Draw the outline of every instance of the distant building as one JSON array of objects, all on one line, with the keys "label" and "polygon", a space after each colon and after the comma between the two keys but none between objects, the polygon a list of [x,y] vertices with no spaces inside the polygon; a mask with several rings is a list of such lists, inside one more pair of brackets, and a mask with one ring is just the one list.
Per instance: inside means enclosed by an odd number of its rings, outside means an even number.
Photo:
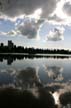
[{"label": "distant building", "polygon": [[2,43],[0,45],[2,47],[5,45]]},{"label": "distant building", "polygon": [[9,39],[8,44],[9,49],[13,48],[14,46],[13,42],[10,40]]}]

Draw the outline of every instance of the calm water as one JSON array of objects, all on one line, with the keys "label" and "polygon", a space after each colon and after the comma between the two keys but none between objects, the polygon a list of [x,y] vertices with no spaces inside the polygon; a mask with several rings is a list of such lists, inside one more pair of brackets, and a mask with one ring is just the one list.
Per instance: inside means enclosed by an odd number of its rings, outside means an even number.
[{"label": "calm water", "polygon": [[[11,87],[16,88],[22,90],[26,90],[31,91],[33,92],[35,96],[39,94],[35,92],[36,88],[43,88],[53,96],[55,103],[56,104],[57,104],[61,107],[63,108],[65,105],[65,108],[71,108],[71,59],[67,58],[61,59],[60,57],[59,59],[55,58],[36,58],[30,59],[32,58],[28,59],[30,58],[16,59],[12,60],[12,58],[10,57],[6,60],[7,59],[0,60],[0,87],[2,88]],[[63,99],[65,100],[62,100]]]}]

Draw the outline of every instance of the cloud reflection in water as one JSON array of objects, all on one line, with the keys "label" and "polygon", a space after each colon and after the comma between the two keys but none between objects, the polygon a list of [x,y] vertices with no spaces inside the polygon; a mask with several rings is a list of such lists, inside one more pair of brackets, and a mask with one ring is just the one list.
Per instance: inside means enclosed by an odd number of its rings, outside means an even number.
[{"label": "cloud reflection in water", "polygon": [[56,81],[62,81],[63,80],[62,71],[63,73],[63,68],[62,67],[54,66],[46,66],[45,69],[48,76],[50,78]]},{"label": "cloud reflection in water", "polygon": [[[47,105],[46,103],[50,102],[48,101],[50,100],[47,96],[47,95],[51,96],[50,95],[52,96],[52,101],[54,98],[53,104],[55,100],[55,104],[57,104],[63,108],[63,106],[68,106],[66,105],[71,104],[71,94],[70,96],[71,92],[71,86],[70,82],[67,81],[66,83],[64,82],[59,82],[63,80],[63,79],[60,79],[62,78],[58,76],[62,75],[63,69],[62,67],[52,66],[51,67],[47,67],[45,68],[46,72],[50,79],[52,78],[54,80],[58,82],[53,82],[53,80],[50,84],[49,81],[46,86],[42,85],[41,80],[40,82],[39,69],[37,70],[36,68],[32,67],[28,67],[21,70],[20,69],[18,70],[10,68],[12,69],[4,69],[0,70],[0,89],[2,89],[3,87],[3,89],[11,87],[11,88],[14,87],[14,89],[20,90],[25,92],[26,91],[31,93],[33,97],[37,100],[38,98],[38,101],[43,103]],[[49,106],[48,108],[52,108],[50,107],[52,105],[50,104],[51,105],[48,104]],[[44,90],[45,92],[44,91],[41,95],[41,88],[43,92]],[[68,101],[67,99],[66,97],[68,97]],[[30,96],[29,100],[31,98]],[[47,98],[48,102],[46,100]],[[56,108],[56,106],[53,107]],[[46,99],[43,98],[45,97]],[[63,78],[63,76],[61,77]],[[40,95],[39,93],[40,91]],[[20,88],[22,89],[19,89]],[[29,94],[28,95],[29,97]]]}]

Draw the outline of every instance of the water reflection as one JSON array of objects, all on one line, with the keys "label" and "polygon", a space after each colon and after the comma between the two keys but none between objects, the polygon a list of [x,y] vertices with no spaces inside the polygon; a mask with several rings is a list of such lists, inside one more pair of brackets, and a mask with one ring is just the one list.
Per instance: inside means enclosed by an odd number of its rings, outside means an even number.
[{"label": "water reflection", "polygon": [[62,67],[54,66],[48,67],[50,66],[46,66],[46,72],[49,78],[51,78],[57,81],[62,81],[63,80],[62,71],[63,73],[63,68]]},{"label": "water reflection", "polygon": [[12,88],[4,88],[6,89],[1,89],[0,92],[0,105],[2,106],[9,107],[13,106],[11,107],[20,107],[31,108],[35,108],[33,107],[38,108],[42,108],[40,107],[45,108],[56,108],[56,107],[53,96],[48,92],[44,89],[43,88],[37,89],[36,90],[36,91],[38,95],[36,98],[35,93],[34,95],[32,91],[26,91],[28,90],[23,91]]},{"label": "water reflection", "polygon": [[[56,83],[56,85],[58,85],[59,86],[59,89],[56,90],[56,91],[53,92],[52,95],[53,95],[56,104],[58,104],[59,106],[58,108],[71,108],[71,83],[70,82],[67,82],[67,83]],[[55,87],[55,84],[54,83],[52,85],[50,84],[51,87],[54,86],[53,88]],[[59,86],[60,85],[60,86]]]},{"label": "water reflection", "polygon": [[15,82],[15,76],[10,73],[9,74],[9,69],[8,71],[4,69],[5,70],[0,70],[0,87],[4,87],[5,86],[6,87],[10,85],[12,86]]},{"label": "water reflection", "polygon": [[59,99],[61,104],[62,104],[62,107],[65,106],[67,107],[65,108],[69,107],[67,108],[71,108],[71,91],[67,92],[66,92],[60,95]]},{"label": "water reflection", "polygon": [[35,68],[27,67],[27,68],[20,71],[19,72],[17,76],[17,85],[18,85],[23,88],[26,89],[32,88],[35,87],[38,81],[38,78],[36,74],[36,69]]},{"label": "water reflection", "polygon": [[[28,59],[24,59],[18,58],[22,60],[17,60],[17,58],[15,58],[12,60],[11,56],[9,56],[8,59],[5,57],[3,58],[8,60],[8,65],[5,60],[1,63],[0,64],[0,90],[1,104],[5,103],[5,105],[9,105],[7,104],[10,103],[10,105],[14,105],[19,106],[23,105],[24,108],[24,105],[29,108],[30,107],[34,107],[39,108],[37,107],[57,108],[71,108],[71,61],[68,59],[57,59],[53,58],[46,59],[48,58]],[[15,63],[13,62],[12,62],[14,59]]]},{"label": "water reflection", "polygon": [[7,69],[6,70],[4,69],[0,70],[0,84],[1,88],[3,86],[7,87],[5,86],[10,86],[11,88],[11,84],[12,85],[17,88],[20,88],[26,90],[24,89],[29,89],[33,88],[37,86],[41,87],[43,85],[39,82],[38,75],[36,69],[37,68],[28,67],[22,70]]},{"label": "water reflection", "polygon": [[66,59],[71,58],[71,56],[63,55],[50,55],[52,56],[48,55],[36,55],[30,54],[32,55],[20,54],[5,54],[7,55],[3,54],[5,55],[1,54],[0,55],[0,62],[3,62],[3,60],[7,60],[7,65],[11,65],[14,61],[18,59],[18,60],[27,59],[31,59],[38,58],[36,59],[41,58],[48,58],[61,59]]},{"label": "water reflection", "polygon": [[9,56],[7,59],[7,65],[11,65],[13,62],[13,58]]}]

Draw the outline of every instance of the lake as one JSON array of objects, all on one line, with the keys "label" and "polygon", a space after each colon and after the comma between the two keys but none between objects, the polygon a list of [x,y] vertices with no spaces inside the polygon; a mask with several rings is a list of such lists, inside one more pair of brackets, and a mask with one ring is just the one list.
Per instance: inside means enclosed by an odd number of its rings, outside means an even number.
[{"label": "lake", "polygon": [[[39,94],[42,92],[38,92],[39,91],[42,89],[43,89],[48,93],[53,97],[55,105],[57,104],[59,108],[71,108],[71,58],[64,58],[48,57],[42,57],[44,58],[36,57],[30,58],[26,57],[22,58],[12,58],[9,56],[10,57],[5,58],[7,57],[1,58],[0,56],[0,87],[2,90],[6,88],[12,88],[17,89],[21,91],[25,91],[26,90],[34,94],[35,97],[39,98]],[[44,92],[43,91],[42,94],[44,94],[43,98],[44,100],[44,95],[48,101],[48,96],[46,97]],[[53,105],[47,104],[50,106],[52,106]],[[52,107],[51,107],[49,108],[54,108]]]}]

